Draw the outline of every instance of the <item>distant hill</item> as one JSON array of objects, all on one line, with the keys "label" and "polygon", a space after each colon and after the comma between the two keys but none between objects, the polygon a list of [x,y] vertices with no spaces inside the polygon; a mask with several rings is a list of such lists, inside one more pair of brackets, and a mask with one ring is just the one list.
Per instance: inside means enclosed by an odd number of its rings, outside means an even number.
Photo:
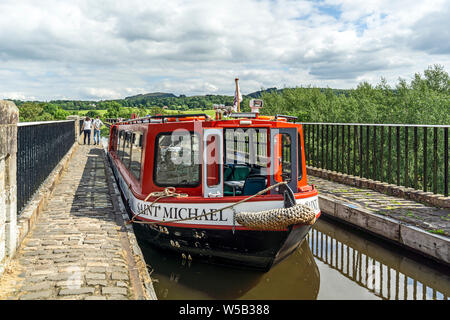
[{"label": "distant hill", "polygon": [[130,100],[146,98],[174,98],[177,96],[171,93],[154,92],[156,93],[139,94],[134,96],[126,97],[125,100]]},{"label": "distant hill", "polygon": [[[276,92],[281,94],[285,89],[296,89],[294,88],[288,88],[278,89],[275,87],[271,88],[270,88],[258,91],[245,95],[246,96],[253,98],[260,98],[263,92],[264,93],[274,93]],[[349,89],[331,89],[334,94],[339,95],[343,94],[344,95],[348,96],[350,91],[352,91]],[[330,88],[320,88],[318,89],[322,92],[326,92]],[[303,87],[304,89],[308,89],[308,87]],[[311,88],[309,89],[313,89],[315,88]]]},{"label": "distant hill", "polygon": [[[155,92],[153,93],[139,94],[137,95],[124,98],[124,100],[149,99],[158,98],[176,98],[177,96],[171,93]],[[275,91],[281,92],[284,89],[278,89],[275,87],[271,88],[270,88],[254,92],[249,94],[245,94],[244,96],[245,96],[253,98],[259,98],[263,92],[267,92],[269,93]],[[202,95],[205,97],[213,97],[216,95],[207,94],[206,95]],[[181,94],[178,98],[186,98],[186,95]],[[193,96],[196,97],[201,97],[203,96],[201,95],[199,96]]]},{"label": "distant hill", "polygon": [[259,98],[263,92],[267,92],[268,93],[276,91],[280,92],[284,89],[278,89],[275,87],[272,88],[270,88],[258,91],[248,94],[244,95],[246,96],[254,98]]}]

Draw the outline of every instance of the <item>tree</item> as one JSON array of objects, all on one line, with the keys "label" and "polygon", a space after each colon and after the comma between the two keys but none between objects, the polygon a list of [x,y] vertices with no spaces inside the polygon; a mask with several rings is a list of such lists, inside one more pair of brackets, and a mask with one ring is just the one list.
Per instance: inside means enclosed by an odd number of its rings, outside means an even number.
[{"label": "tree", "polygon": [[119,103],[114,101],[108,104],[107,105],[107,110],[106,115],[105,113],[106,118],[115,118],[119,117],[120,109],[120,105]]},{"label": "tree", "polygon": [[86,115],[87,116],[91,118],[96,118],[96,117],[101,115],[100,112],[93,110],[91,110],[87,112]]},{"label": "tree", "polygon": [[27,102],[19,106],[19,119],[21,122],[38,121],[39,118],[44,111],[43,107],[41,105],[31,102]]},{"label": "tree", "polygon": [[436,91],[449,94],[450,92],[450,79],[448,73],[445,71],[443,66],[434,64],[436,65],[428,67],[424,72],[425,77],[425,81],[430,89]]}]

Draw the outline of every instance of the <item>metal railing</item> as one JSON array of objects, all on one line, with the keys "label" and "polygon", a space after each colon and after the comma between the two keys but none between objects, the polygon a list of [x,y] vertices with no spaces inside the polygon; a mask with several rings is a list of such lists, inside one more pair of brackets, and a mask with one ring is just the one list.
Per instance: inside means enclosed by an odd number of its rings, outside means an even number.
[{"label": "metal railing", "polygon": [[17,135],[18,146],[17,155],[17,212],[20,214],[28,202],[51,172],[74,144],[75,138],[75,120],[69,120],[67,121],[54,121],[19,123]]},{"label": "metal railing", "polygon": [[114,118],[107,118],[106,117],[105,122],[113,124],[120,121],[118,120],[120,119]]},{"label": "metal railing", "polygon": [[382,299],[397,300],[447,300],[449,296],[450,284],[446,275],[429,268],[399,254],[395,254],[381,246],[359,237],[354,237],[348,232],[324,221],[320,221],[321,223],[314,226],[306,238],[313,256],[320,261],[326,264],[360,286],[368,290]]},{"label": "metal railing", "polygon": [[448,145],[448,133],[450,126],[444,125],[375,124],[343,123],[299,123],[303,125],[305,148],[307,164],[311,166],[397,185],[448,196],[449,192],[448,173],[449,168]]}]

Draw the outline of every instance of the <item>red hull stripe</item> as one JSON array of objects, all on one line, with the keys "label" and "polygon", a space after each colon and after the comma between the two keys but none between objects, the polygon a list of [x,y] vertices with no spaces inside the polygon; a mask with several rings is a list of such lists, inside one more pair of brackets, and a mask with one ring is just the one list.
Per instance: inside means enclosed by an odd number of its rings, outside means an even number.
[{"label": "red hull stripe", "polygon": [[[249,196],[230,196],[219,198],[210,198],[206,199],[200,196],[190,196],[186,198],[179,198],[173,197],[160,199],[158,202],[165,203],[203,203],[207,202],[212,203],[220,203],[237,202],[243,200]],[[258,196],[248,200],[248,202],[257,201],[279,201],[284,199],[282,195],[266,195],[262,196]],[[300,193],[294,194],[296,199],[301,199],[313,197],[318,195],[317,191],[312,192]],[[145,196],[135,193],[131,188],[131,191],[137,200],[144,200]],[[149,202],[157,198],[155,197],[151,197],[146,200]]]}]

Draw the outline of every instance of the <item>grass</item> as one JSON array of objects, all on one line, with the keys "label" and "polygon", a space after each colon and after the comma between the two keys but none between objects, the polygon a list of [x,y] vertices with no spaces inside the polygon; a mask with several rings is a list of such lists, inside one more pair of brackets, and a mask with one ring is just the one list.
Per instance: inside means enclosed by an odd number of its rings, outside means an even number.
[{"label": "grass", "polygon": [[102,118],[106,113],[107,112],[106,108],[105,110],[99,109],[101,110],[94,109],[92,110],[67,110],[65,111],[71,112],[78,115],[82,116],[86,115],[89,111],[95,111],[99,113]]},{"label": "grass", "polygon": [[211,109],[212,110],[191,109],[190,109],[188,110],[181,111],[175,110],[164,110],[169,114],[179,114],[177,113],[186,114],[190,114],[203,113],[208,115],[214,118],[215,116],[215,110]]},{"label": "grass", "polygon": [[424,218],[416,215],[411,212],[413,211],[409,210],[408,213],[405,214],[405,215],[415,219],[422,220],[424,220]]},{"label": "grass", "polygon": [[445,233],[443,229],[431,229],[433,230],[428,230],[428,232],[436,234],[445,235]]}]

